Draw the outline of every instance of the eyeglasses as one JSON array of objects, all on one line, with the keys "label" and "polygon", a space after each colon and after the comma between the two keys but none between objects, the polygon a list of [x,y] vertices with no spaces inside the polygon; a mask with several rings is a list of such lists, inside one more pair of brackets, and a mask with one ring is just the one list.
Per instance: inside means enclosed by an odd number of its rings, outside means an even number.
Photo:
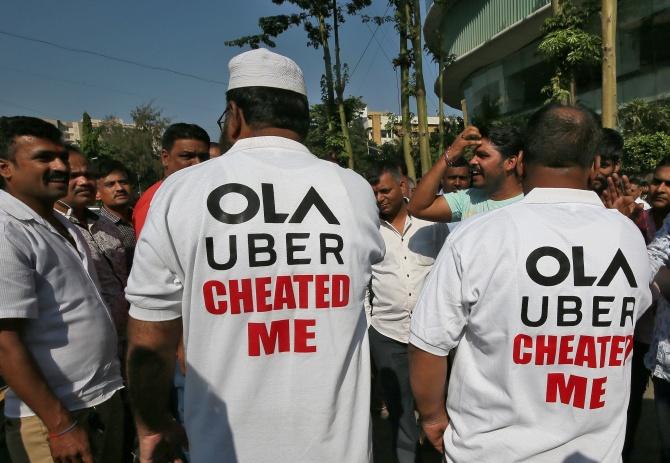
[{"label": "eyeglasses", "polygon": [[667,188],[670,188],[670,180],[665,180],[654,177],[651,182],[654,186],[658,186],[663,185]]},{"label": "eyeglasses", "polygon": [[227,106],[226,108],[217,121],[217,125],[219,126],[220,130],[223,134],[224,131],[225,123],[225,117],[227,113],[229,108]]}]

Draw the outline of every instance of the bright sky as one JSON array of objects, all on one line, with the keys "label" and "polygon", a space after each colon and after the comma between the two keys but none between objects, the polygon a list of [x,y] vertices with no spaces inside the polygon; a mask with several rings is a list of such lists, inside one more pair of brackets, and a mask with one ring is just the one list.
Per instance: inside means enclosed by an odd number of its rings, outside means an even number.
[{"label": "bright sky", "polygon": [[[0,22],[0,115],[27,115],[66,120],[79,120],[85,110],[95,119],[113,115],[129,121],[129,111],[138,105],[152,101],[170,120],[197,123],[206,129],[214,139],[218,138],[217,120],[224,107],[228,60],[243,49],[225,47],[223,41],[258,32],[257,17],[295,11],[289,6],[277,6],[269,0],[184,1],[168,0],[119,0],[112,2],[81,0],[50,2],[35,0],[4,0]],[[391,23],[383,25],[363,24],[358,17],[349,17],[341,30],[342,59],[349,65],[351,78],[345,94],[362,96],[371,110],[399,112],[398,75],[389,61],[397,55],[398,39]],[[304,70],[311,104],[320,100],[319,80],[323,72],[322,52],[306,46],[306,34],[299,28],[287,32],[278,38],[276,51],[293,58]],[[437,112],[437,98],[432,90],[437,74],[436,65],[425,58],[424,67],[430,116]],[[139,63],[145,67],[84,53],[68,51],[48,44],[19,38],[15,34],[69,48],[81,49]],[[363,12],[369,15],[381,15],[388,11],[386,1],[374,0],[373,5]],[[199,77],[203,80],[154,69],[148,67],[166,68]]]}]

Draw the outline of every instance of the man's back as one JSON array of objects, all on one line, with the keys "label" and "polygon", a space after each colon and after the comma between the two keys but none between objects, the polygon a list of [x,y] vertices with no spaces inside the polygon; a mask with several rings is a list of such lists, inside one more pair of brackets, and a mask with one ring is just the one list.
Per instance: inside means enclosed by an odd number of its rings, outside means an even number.
[{"label": "man's back", "polygon": [[625,413],[630,382],[630,359],[634,323],[649,305],[648,267],[643,240],[632,223],[618,213],[604,209],[595,194],[579,190],[534,189],[523,201],[467,222],[449,237],[413,318],[411,343],[439,356],[459,345],[451,377],[447,402],[450,424],[444,435],[445,451],[450,461],[565,461],[619,461],[625,428]]},{"label": "man's back", "polygon": [[[314,158],[303,145],[281,137],[257,137],[240,140],[225,156],[170,176],[155,198],[139,244],[128,290],[133,318],[150,319],[157,313],[174,318],[182,314],[187,363],[186,396],[186,426],[189,437],[192,461],[255,461],[367,461],[369,454],[369,362],[363,302],[365,283],[370,280],[369,265],[383,257],[383,245],[378,230],[377,210],[368,183],[353,173]],[[178,280],[170,294],[151,295],[151,279]],[[157,274],[162,265],[173,272]],[[162,311],[146,310],[162,306]]]}]

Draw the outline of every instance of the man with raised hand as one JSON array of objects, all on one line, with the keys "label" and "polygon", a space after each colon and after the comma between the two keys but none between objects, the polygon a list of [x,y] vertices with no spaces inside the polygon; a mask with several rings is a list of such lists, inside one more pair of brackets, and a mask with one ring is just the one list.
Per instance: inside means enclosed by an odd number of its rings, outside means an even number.
[{"label": "man with raised hand", "polygon": [[180,431],[168,415],[169,390],[176,345],[183,331],[186,358],[185,419],[191,462],[368,462],[371,456],[370,433],[370,367],[366,320],[362,304],[372,265],[382,259],[384,251],[376,205],[370,186],[356,173],[315,157],[302,143],[309,128],[308,104],[302,71],[292,60],[261,48],[235,56],[229,63],[230,75],[226,110],[220,126],[231,146],[226,155],[171,175],[157,193],[136,249],[135,260],[126,293],[131,305],[129,329],[130,347],[128,368],[131,397],[135,407],[142,462],[175,460]]},{"label": "man with raised hand", "polygon": [[[417,187],[408,207],[410,214],[424,220],[444,222],[457,222],[481,213],[496,209],[519,201],[523,196],[521,182],[517,175],[516,168],[522,146],[522,136],[517,129],[507,126],[496,126],[480,128],[469,126],[460,134],[444,154],[422,178]],[[472,156],[469,162],[471,177],[471,188],[435,196],[442,181],[449,168],[461,162],[467,150],[472,150]]]},{"label": "man with raised hand", "polygon": [[[436,448],[443,451],[447,462],[526,461],[577,461],[620,462],[625,430],[634,326],[651,302],[649,265],[643,239],[632,222],[616,211],[606,209],[595,192],[589,190],[589,180],[595,175],[594,160],[601,129],[591,111],[554,104],[542,108],[530,118],[522,163],[525,198],[520,202],[465,222],[449,236],[427,282],[412,319],[410,341],[410,371],[412,386],[425,433]],[[448,353],[458,346],[444,406]]]}]

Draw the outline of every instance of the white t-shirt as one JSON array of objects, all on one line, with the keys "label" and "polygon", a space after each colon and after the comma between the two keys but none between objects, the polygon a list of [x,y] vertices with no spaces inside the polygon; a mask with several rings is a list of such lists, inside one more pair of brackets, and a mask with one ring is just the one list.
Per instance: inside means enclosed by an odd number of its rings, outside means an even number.
[{"label": "white t-shirt", "polygon": [[[76,244],[76,249],[47,222],[25,204],[0,189],[0,305],[0,318],[26,318],[22,339],[51,390],[67,409],[76,410],[100,404],[112,396],[115,391],[123,387],[117,353],[115,329],[111,317],[96,287],[96,275],[86,242],[74,225],[58,213],[53,214],[68,230]],[[6,396],[5,415],[13,418],[31,416],[35,413],[10,390]]]},{"label": "white t-shirt", "polygon": [[643,239],[634,223],[615,211],[605,209],[595,193],[581,190],[536,188],[518,203],[467,221],[449,236],[422,293],[412,318],[410,344],[442,357],[458,345],[448,391],[447,410],[451,422],[444,434],[445,452],[448,462],[547,462],[580,461],[619,462],[625,433],[634,324],[650,304],[649,265]]},{"label": "white t-shirt", "polygon": [[372,265],[383,258],[384,246],[380,233],[377,207],[369,184],[353,172],[314,157],[303,145],[282,137],[258,137],[239,140],[226,155],[171,175],[157,192],[138,243],[127,292],[132,318],[154,321],[183,318],[187,367],[185,391],[185,420],[192,462],[367,462],[371,455],[369,413],[370,364],[363,300]]}]

